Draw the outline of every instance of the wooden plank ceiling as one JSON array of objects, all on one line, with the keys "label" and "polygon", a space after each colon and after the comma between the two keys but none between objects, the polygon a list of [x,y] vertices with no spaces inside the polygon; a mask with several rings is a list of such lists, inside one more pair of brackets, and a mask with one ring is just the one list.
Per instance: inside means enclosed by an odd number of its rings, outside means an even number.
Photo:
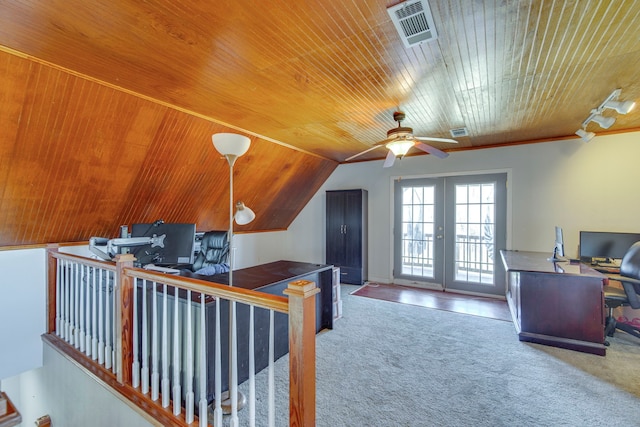
[{"label": "wooden plank ceiling", "polygon": [[[458,145],[432,144],[448,151],[572,137],[583,121],[615,88],[622,88],[621,100],[640,100],[640,2],[631,0],[429,1],[438,39],[406,49],[385,10],[397,1],[321,0],[302,2],[247,2],[50,0],[43,2],[6,0],[0,6],[0,246],[86,240],[93,235],[113,235],[121,224],[152,221],[197,222],[199,230],[226,229],[228,212],[228,166],[211,146],[211,133],[235,131],[252,137],[252,147],[235,165],[235,193],[259,214],[255,222],[240,229],[249,231],[285,229],[340,162],[386,138],[386,131],[396,126],[391,113],[400,108],[416,135],[450,137],[450,129],[466,127],[470,136],[458,138]],[[610,132],[640,129],[640,108],[624,116],[605,111],[617,119]],[[358,160],[383,159],[385,150],[373,150]],[[586,130],[602,132],[593,122]]]}]

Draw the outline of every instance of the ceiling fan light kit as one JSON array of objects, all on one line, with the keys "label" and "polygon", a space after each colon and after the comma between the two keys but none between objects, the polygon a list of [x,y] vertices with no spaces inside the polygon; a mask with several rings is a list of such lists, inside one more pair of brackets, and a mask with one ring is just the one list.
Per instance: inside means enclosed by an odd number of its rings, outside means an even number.
[{"label": "ceiling fan light kit", "polygon": [[408,152],[410,148],[414,146],[414,141],[404,140],[396,140],[385,145],[395,156],[404,156]]},{"label": "ceiling fan light kit", "polygon": [[635,102],[630,100],[628,101],[617,101],[621,93],[621,89],[616,89],[596,108],[592,110],[589,116],[582,124],[582,129],[577,130],[576,135],[580,136],[583,141],[588,142],[596,135],[592,132],[587,132],[586,129],[587,125],[592,121],[598,124],[601,128],[606,129],[610,128],[615,123],[616,119],[610,116],[603,116],[602,114],[605,109],[612,109],[621,114],[628,114],[635,106]]},{"label": "ceiling fan light kit", "polygon": [[383,167],[389,167],[393,165],[396,157],[404,157],[408,152],[413,147],[442,159],[448,157],[449,154],[436,148],[419,141],[430,141],[450,143],[458,143],[454,139],[445,138],[414,136],[412,127],[402,127],[401,123],[405,116],[404,112],[396,111],[393,115],[394,120],[398,123],[397,127],[387,131],[387,139],[384,140],[363,151],[345,159],[345,161],[349,161],[366,153],[380,147],[386,147],[389,151],[384,162]]}]

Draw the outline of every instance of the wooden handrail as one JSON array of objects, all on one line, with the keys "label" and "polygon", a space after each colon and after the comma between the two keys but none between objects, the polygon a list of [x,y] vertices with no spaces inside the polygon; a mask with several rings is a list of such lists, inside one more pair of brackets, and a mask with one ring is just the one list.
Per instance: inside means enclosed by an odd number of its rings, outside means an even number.
[{"label": "wooden handrail", "polygon": [[212,296],[269,309],[284,313],[288,313],[288,298],[264,293],[258,291],[240,288],[193,278],[165,274],[137,268],[125,268],[125,274],[138,278],[156,282],[160,282]]}]

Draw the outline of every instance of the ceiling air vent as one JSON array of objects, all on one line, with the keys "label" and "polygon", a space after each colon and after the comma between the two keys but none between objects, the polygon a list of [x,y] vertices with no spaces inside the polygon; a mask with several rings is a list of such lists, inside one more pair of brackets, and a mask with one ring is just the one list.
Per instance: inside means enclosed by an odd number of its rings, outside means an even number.
[{"label": "ceiling air vent", "polygon": [[469,136],[468,131],[466,127],[460,127],[462,128],[451,129],[450,131],[452,138],[466,137]]},{"label": "ceiling air vent", "polygon": [[405,46],[409,48],[424,42],[437,39],[437,34],[429,6],[426,0],[409,0],[388,8],[387,10]]}]

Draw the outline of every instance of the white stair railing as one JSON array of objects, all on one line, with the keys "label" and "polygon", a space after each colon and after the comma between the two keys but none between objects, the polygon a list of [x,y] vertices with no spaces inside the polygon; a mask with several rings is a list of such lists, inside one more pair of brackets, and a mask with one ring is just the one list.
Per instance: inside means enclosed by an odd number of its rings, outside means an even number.
[{"label": "white stair railing", "polygon": [[[258,394],[267,396],[267,424],[275,427],[275,312],[288,313],[291,308],[288,301],[296,300],[295,309],[313,307],[314,284],[291,284],[286,293],[288,298],[235,289],[222,285],[126,267],[118,264],[118,269],[111,263],[51,251],[51,259],[55,260],[50,298],[55,297],[55,313],[49,315],[49,327],[52,332],[75,348],[89,360],[93,360],[112,372],[118,380],[156,403],[189,426],[198,415],[200,426],[208,426],[209,402],[213,402],[212,420],[215,426],[222,426],[222,352],[230,355],[228,386],[231,403],[230,426],[239,426],[238,407],[238,349],[240,339],[249,347],[248,364],[243,373],[248,389],[247,415],[242,417],[250,426],[256,426],[256,402]],[[256,391],[256,308],[269,310],[267,385],[265,390]],[[308,389],[303,387],[308,375],[299,363],[309,359],[301,347],[294,347],[290,369],[296,375],[295,386],[304,391],[295,395],[295,404],[305,406],[302,398]],[[289,342],[303,343],[301,322],[315,327],[315,320],[305,320],[301,312],[296,312],[296,321],[289,321]],[[247,335],[237,336],[238,304],[248,308],[249,326]],[[209,390],[207,366],[213,359],[213,390]],[[222,326],[230,328],[230,342],[222,342]],[[221,316],[221,301],[226,301],[229,307],[229,318]],[[121,370],[123,361],[132,370],[125,376]],[[215,322],[213,334],[207,332],[207,322]],[[307,411],[297,410],[308,420]],[[208,347],[207,336],[214,341]],[[315,393],[311,400],[315,406]],[[208,348],[216,351],[211,355]]]}]

